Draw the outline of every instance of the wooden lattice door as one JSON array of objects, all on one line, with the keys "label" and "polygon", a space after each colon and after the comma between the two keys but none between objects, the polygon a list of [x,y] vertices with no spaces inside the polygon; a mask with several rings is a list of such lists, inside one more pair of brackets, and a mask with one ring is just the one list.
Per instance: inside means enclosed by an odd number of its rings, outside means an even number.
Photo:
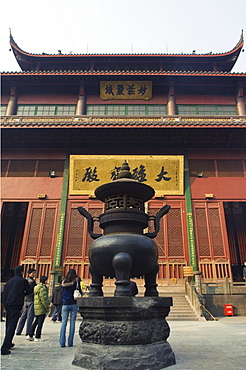
[{"label": "wooden lattice door", "polygon": [[27,227],[25,234],[25,238],[23,241],[23,246],[22,263],[25,265],[26,269],[33,267],[37,269],[37,276],[45,275],[49,276],[52,265],[56,239],[56,228],[58,209],[58,204],[55,202],[42,202],[38,203],[31,203],[29,207]]},{"label": "wooden lattice door", "polygon": [[[183,266],[187,265],[188,257],[188,249],[186,228],[185,211],[184,213],[185,205],[183,201],[172,202],[167,202],[171,207],[169,213],[162,218],[160,222],[160,230],[156,238],[154,239],[157,245],[159,254],[159,265],[160,267],[158,275],[159,279],[174,279],[175,281],[178,279],[182,279],[183,275]],[[165,202],[155,201],[150,201],[148,207],[148,211],[150,215],[155,215],[160,208],[165,204]],[[151,222],[149,224],[149,230],[153,232],[153,226]]]},{"label": "wooden lattice door", "polygon": [[226,277],[231,278],[231,273],[229,261],[229,252],[226,231],[223,207],[223,204],[219,202],[194,202],[194,214],[195,228],[197,251],[200,272],[202,270],[202,276],[204,280],[212,281],[216,281],[220,279],[224,279]]},{"label": "wooden lattice door", "polygon": [[[93,217],[99,216],[103,211],[103,204],[100,202],[92,200],[80,202],[69,202],[67,214],[66,232],[65,237],[64,250],[63,257],[65,268],[65,272],[70,268],[75,268],[80,277],[88,280],[89,276],[89,266],[88,257],[89,247],[93,240],[88,233],[88,227],[87,220],[78,212],[77,208],[80,206],[84,207]],[[100,234],[102,232],[97,221],[94,225],[94,232]]]}]

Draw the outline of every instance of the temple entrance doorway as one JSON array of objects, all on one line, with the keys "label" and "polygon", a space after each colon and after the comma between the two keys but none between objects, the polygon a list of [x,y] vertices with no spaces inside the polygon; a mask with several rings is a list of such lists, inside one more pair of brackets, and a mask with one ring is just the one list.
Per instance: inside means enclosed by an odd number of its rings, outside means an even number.
[{"label": "temple entrance doorway", "polygon": [[243,281],[242,276],[243,266],[246,261],[246,202],[224,202],[224,207],[226,223],[228,239],[232,272],[233,277],[233,281]]},{"label": "temple entrance doorway", "polygon": [[27,212],[28,206],[28,202],[3,202],[2,206],[1,229],[1,264],[2,268],[1,273],[1,278],[2,282],[4,282],[14,275],[14,267],[19,264],[22,242],[23,238]]}]

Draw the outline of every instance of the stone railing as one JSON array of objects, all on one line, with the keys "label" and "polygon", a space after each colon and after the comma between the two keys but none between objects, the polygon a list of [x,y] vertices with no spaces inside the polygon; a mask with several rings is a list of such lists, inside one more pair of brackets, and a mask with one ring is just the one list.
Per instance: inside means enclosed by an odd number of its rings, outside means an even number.
[{"label": "stone railing", "polygon": [[241,294],[246,294],[246,284],[243,282],[232,282],[227,278],[225,278],[225,280],[221,282],[213,283],[204,283],[204,281],[201,285],[201,288],[202,294],[222,294],[226,295]]},{"label": "stone railing", "polygon": [[204,316],[205,300],[201,294],[196,290],[196,288],[195,284],[189,283],[187,279],[185,279],[185,294],[187,299],[191,305],[194,311],[198,318],[203,318]]}]

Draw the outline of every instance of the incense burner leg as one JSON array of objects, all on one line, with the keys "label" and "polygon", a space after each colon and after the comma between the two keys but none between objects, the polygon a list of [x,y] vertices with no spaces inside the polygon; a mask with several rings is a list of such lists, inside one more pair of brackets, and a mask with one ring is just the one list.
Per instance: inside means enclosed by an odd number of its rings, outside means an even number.
[{"label": "incense burner leg", "polygon": [[92,282],[90,286],[90,291],[89,296],[94,297],[99,296],[103,296],[102,285],[103,280],[103,276],[99,274],[90,266],[90,269],[89,269],[92,276]]},{"label": "incense burner leg", "polygon": [[116,283],[116,288],[114,294],[114,296],[131,296],[131,292],[129,288],[130,280],[129,281],[130,275],[130,271],[132,264],[132,260],[131,256],[127,253],[117,253],[113,258],[112,263],[115,273],[116,280],[115,285]]},{"label": "incense burner leg", "polygon": [[148,274],[145,275],[145,296],[158,296],[157,286],[156,281],[156,276],[159,270],[159,266],[160,265],[156,264],[155,268]]}]

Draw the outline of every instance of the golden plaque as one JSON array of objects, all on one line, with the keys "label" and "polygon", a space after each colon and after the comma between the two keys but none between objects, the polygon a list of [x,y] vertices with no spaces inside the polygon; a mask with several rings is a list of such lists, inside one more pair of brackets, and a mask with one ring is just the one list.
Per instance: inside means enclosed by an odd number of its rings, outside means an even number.
[{"label": "golden plaque", "polygon": [[148,100],[152,99],[152,81],[100,81],[100,99],[105,100]]},{"label": "golden plaque", "polygon": [[162,197],[165,195],[183,195],[184,191],[184,157],[181,155],[175,156],[129,155],[124,156],[120,155],[113,156],[107,155],[70,155],[70,195],[86,195],[93,196],[96,188],[101,185],[115,180],[122,165],[125,160],[128,162],[133,179],[149,185],[153,187],[155,191],[155,196]]}]

